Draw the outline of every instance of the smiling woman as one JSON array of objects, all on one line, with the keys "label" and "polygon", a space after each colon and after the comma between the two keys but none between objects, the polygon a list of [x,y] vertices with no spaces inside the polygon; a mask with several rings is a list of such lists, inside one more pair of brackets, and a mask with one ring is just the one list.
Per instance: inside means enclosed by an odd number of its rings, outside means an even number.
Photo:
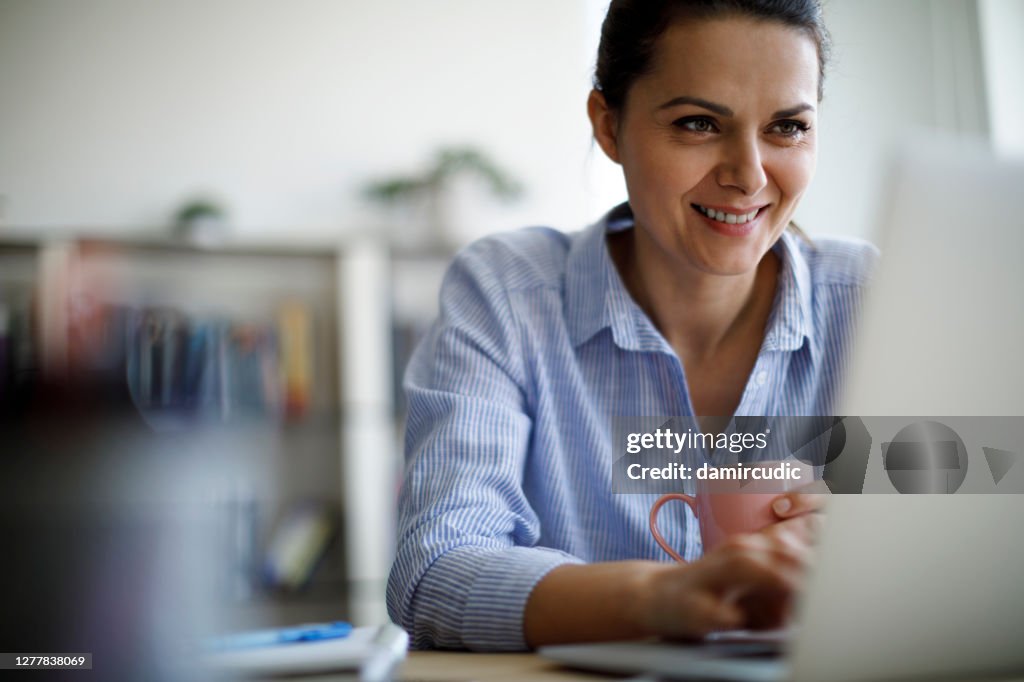
[{"label": "smiling woman", "polygon": [[409,414],[406,442],[407,470],[400,501],[399,545],[388,588],[389,610],[420,647],[519,649],[548,643],[650,636],[697,637],[719,628],[783,625],[808,562],[820,502],[813,496],[791,494],[778,509],[777,522],[763,531],[735,537],[704,553],[697,521],[688,510],[664,521],[662,533],[688,564],[666,564],[646,522],[653,497],[612,493],[612,417],[623,415],[695,415],[705,427],[734,415],[818,415],[832,412],[853,321],[876,251],[863,242],[800,239],[786,230],[815,170],[819,103],[828,42],[816,0],[612,0],[603,26],[595,82],[587,106],[595,138],[605,153],[623,169],[629,200],[577,235],[538,228],[484,239],[464,250],[451,266],[443,288],[441,317],[418,349],[406,374]]},{"label": "smiling woman", "polygon": [[[588,106],[597,139],[608,156],[622,165],[638,230],[636,247],[670,268],[681,259],[690,267],[726,275],[750,272],[786,227],[813,174],[816,157],[816,105],[819,76],[816,44],[804,32],[779,23],[749,18],[727,17],[719,19],[678,23],[666,30],[652,56],[650,71],[630,89],[628,101],[613,109],[599,89],[592,92]],[[723,80],[725,70],[735,75]]]}]

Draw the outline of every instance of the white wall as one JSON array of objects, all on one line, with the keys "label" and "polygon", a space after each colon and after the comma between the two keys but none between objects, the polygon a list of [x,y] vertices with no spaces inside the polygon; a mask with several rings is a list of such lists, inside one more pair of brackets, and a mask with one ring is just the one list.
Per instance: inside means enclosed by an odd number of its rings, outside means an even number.
[{"label": "white wall", "polygon": [[588,66],[583,55],[583,4],[578,1],[378,0],[370,3],[333,0],[185,0],[0,0],[0,194],[6,195],[6,225],[41,229],[74,226],[124,232],[160,227],[189,192],[211,189],[223,197],[239,230],[256,235],[288,229],[321,236],[363,226],[379,218],[359,202],[358,189],[370,178],[418,168],[441,143],[476,143],[528,184],[529,194],[520,205],[496,207],[487,217],[493,230],[543,220],[572,225],[584,213],[583,173],[589,143],[584,108]]},{"label": "white wall", "polygon": [[[626,196],[619,172],[590,141],[584,105],[606,0],[433,1],[253,0],[0,0],[0,225],[41,230],[67,228],[120,232],[161,230],[180,201],[199,189],[216,191],[231,209],[231,221],[244,238],[290,233],[292,239],[323,239],[380,224],[382,217],[358,198],[359,187],[372,178],[418,167],[440,143],[477,143],[526,182],[529,194],[517,205],[472,202],[463,213],[474,234],[541,222],[573,230]],[[832,0],[825,5],[836,48],[821,117],[821,157],[817,177],[797,218],[812,233],[871,235],[889,150],[917,127],[983,132],[989,127],[975,0]],[[1001,23],[1001,54],[1020,47],[1024,26]],[[993,108],[994,127],[1019,135],[1020,127],[1005,106]]]},{"label": "white wall", "polygon": [[820,152],[817,176],[797,215],[797,221],[812,234],[846,234],[875,238],[875,221],[886,193],[887,163],[896,147],[905,142],[913,131],[924,129],[983,134],[986,126],[983,107],[984,95],[973,0],[834,0],[826,4],[826,20],[834,40],[834,53],[819,118]]},{"label": "white wall", "polygon": [[986,83],[990,94],[989,105],[989,118],[993,142],[997,149],[1009,155],[1024,157],[1024,77],[1024,0],[980,0],[979,4],[983,41]]}]

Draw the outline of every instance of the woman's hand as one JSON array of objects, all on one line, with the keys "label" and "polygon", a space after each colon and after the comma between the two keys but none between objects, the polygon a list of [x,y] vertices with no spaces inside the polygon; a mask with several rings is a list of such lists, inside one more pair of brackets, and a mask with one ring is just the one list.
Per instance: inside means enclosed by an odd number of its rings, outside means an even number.
[{"label": "woman's hand", "polygon": [[795,491],[780,495],[773,500],[772,509],[779,522],[761,532],[772,534],[783,530],[789,533],[795,533],[804,542],[808,544],[814,543],[824,524],[823,511],[828,499],[828,489],[822,482],[818,481],[802,487]]},{"label": "woman's hand", "polygon": [[758,533],[733,537],[692,564],[665,566],[651,577],[650,591],[654,600],[648,603],[651,626],[656,633],[686,637],[699,637],[716,630],[738,628],[770,628],[785,625],[789,617],[794,596],[801,588],[804,575],[813,558],[813,545],[824,522],[822,511],[827,501],[827,487],[813,483],[798,490],[776,497],[771,507],[779,521]]},{"label": "woman's hand", "polygon": [[780,521],[757,533],[731,537],[698,560],[684,565],[648,561],[629,561],[560,566],[546,575],[530,595],[524,615],[524,633],[530,646],[579,641],[597,641],[654,636],[698,638],[717,630],[741,628],[760,629],[787,625],[795,595],[800,591],[813,554],[812,544],[822,524],[822,509],[827,498],[815,485],[777,497],[772,508]]},{"label": "woman's hand", "polygon": [[541,579],[529,597],[524,613],[524,635],[528,646],[589,641],[601,641],[650,637],[698,638],[716,630],[777,627],[786,624],[793,597],[800,588],[811,550],[796,534],[780,527],[771,533],[757,533],[731,537],[699,560],[685,565],[641,560],[558,566]]},{"label": "woman's hand", "polygon": [[699,560],[688,564],[662,565],[647,576],[648,583],[642,593],[647,597],[638,602],[641,618],[646,618],[645,629],[654,634],[673,637],[696,638],[717,630],[741,628],[759,629],[784,626],[788,620],[794,596],[801,588],[806,568],[811,558],[811,550],[798,531],[777,523],[771,531],[731,537]]}]

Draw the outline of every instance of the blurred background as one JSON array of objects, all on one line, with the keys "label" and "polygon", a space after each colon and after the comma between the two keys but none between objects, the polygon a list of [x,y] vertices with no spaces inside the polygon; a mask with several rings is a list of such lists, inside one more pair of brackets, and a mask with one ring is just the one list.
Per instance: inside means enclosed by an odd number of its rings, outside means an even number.
[{"label": "blurred background", "polygon": [[[125,487],[203,481],[197,501],[220,539],[210,557],[227,628],[345,617],[363,625],[385,621],[384,586],[393,546],[394,504],[400,477],[401,372],[414,344],[436,313],[437,286],[453,250],[486,233],[539,224],[577,231],[626,197],[620,172],[591,141],[585,106],[606,0],[435,1],[259,0],[0,0],[0,400],[9,419],[2,454],[60,451],[49,442],[70,411],[97,421],[116,414],[117,428],[96,428],[96,467],[118,467],[123,422],[151,436],[154,454],[187,438],[182,478],[145,473],[124,478]],[[876,237],[875,219],[886,188],[886,163],[893,149],[920,128],[987,139],[1001,154],[1024,155],[1024,0],[830,0],[825,9],[835,45],[820,118],[820,158],[817,176],[796,217],[808,233]],[[10,528],[24,528],[18,510],[4,510]],[[42,513],[22,494],[29,515]]]}]

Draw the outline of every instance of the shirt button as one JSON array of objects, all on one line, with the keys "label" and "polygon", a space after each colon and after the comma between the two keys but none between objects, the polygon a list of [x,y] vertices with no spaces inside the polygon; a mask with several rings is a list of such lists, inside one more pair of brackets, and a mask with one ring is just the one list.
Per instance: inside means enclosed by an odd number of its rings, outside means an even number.
[{"label": "shirt button", "polygon": [[767,381],[768,375],[766,371],[761,371],[757,373],[755,378],[756,382],[759,386],[763,386]]}]

